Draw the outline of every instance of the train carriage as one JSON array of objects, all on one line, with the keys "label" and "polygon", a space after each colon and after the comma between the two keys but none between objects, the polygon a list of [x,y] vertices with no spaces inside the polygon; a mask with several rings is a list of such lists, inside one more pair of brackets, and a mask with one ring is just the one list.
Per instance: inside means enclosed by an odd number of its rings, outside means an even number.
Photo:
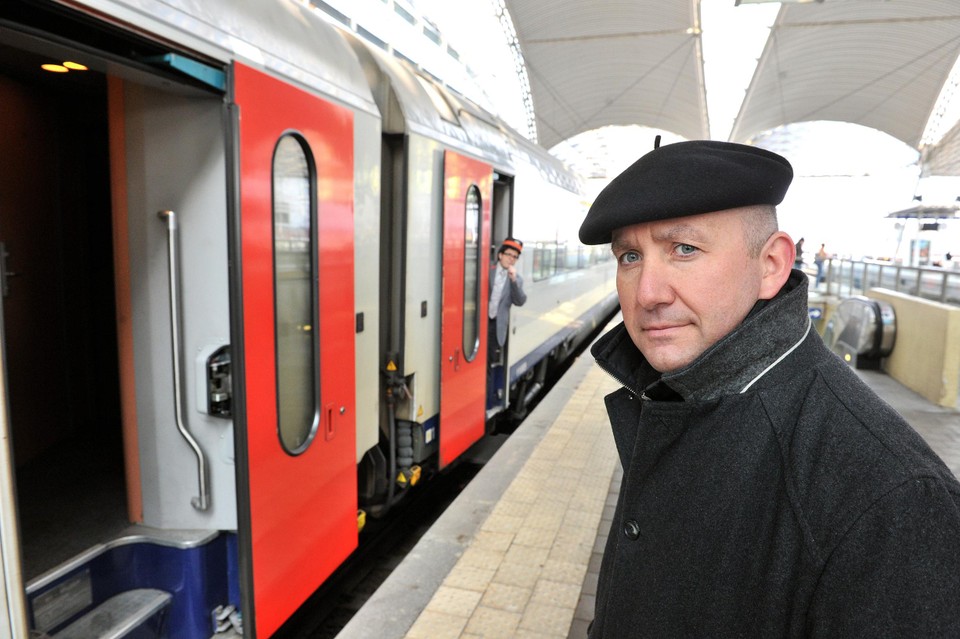
[{"label": "train carriage", "polygon": [[[0,9],[0,150],[8,160],[0,172],[2,428],[0,527],[5,594],[0,635],[98,636],[97,610],[127,610],[146,637],[271,636],[359,545],[363,513],[379,517],[401,503],[422,469],[428,475],[453,463],[501,417],[524,411],[550,373],[615,310],[612,265],[569,240],[571,224],[583,211],[575,180],[557,162],[462,96],[324,21],[310,6],[293,1],[9,0]],[[491,376],[485,349],[488,265],[497,242],[512,232],[528,241],[522,265],[530,302],[514,313],[506,360]]]}]

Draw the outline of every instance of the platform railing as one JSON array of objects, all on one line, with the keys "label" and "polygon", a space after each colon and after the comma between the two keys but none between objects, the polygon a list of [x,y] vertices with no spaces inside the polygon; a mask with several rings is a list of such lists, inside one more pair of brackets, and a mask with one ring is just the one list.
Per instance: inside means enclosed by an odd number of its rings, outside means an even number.
[{"label": "platform railing", "polygon": [[960,269],[936,267],[912,266],[877,260],[853,260],[842,258],[831,258],[824,265],[823,280],[815,289],[830,295],[834,295],[842,298],[864,294],[871,288],[885,288],[906,294],[951,305],[960,305]]}]

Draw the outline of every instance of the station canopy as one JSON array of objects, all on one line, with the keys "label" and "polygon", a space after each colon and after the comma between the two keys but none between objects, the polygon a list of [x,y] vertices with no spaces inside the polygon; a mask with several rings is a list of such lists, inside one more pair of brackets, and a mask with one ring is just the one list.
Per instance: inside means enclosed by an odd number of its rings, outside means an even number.
[{"label": "station canopy", "polygon": [[919,205],[913,207],[888,214],[888,218],[927,220],[931,219],[936,220],[955,219],[957,216],[957,207],[953,206],[927,206]]},{"label": "station canopy", "polygon": [[[943,140],[953,148],[924,147],[923,134],[960,52],[960,0],[823,0],[799,4],[782,3],[729,137],[742,143],[781,125],[810,121],[839,121],[863,125],[886,133],[923,153],[926,174],[960,174],[957,146],[960,131],[953,130]],[[540,143],[548,148],[580,133],[610,125],[638,125],[669,131],[688,139],[709,138],[699,4],[699,0],[506,0],[526,63]],[[717,2],[744,3],[752,0],[709,0]]]}]

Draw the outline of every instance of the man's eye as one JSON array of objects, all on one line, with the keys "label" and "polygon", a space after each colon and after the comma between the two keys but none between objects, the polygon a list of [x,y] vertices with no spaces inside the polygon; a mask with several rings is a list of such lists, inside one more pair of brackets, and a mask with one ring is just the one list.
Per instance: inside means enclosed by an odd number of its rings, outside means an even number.
[{"label": "man's eye", "polygon": [[629,264],[637,262],[641,259],[638,253],[634,251],[627,251],[621,255],[619,260],[621,264]]},{"label": "man's eye", "polygon": [[677,253],[683,256],[694,255],[698,250],[696,247],[687,244],[678,244],[676,248]]}]

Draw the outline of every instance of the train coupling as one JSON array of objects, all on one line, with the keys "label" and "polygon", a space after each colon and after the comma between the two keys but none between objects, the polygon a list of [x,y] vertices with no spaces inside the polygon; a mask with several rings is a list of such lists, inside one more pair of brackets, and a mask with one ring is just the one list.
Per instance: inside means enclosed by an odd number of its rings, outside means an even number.
[{"label": "train coupling", "polygon": [[409,486],[411,487],[416,485],[421,478],[422,470],[419,465],[414,465],[407,468],[402,468],[398,474],[396,480],[397,484],[404,487]]}]

